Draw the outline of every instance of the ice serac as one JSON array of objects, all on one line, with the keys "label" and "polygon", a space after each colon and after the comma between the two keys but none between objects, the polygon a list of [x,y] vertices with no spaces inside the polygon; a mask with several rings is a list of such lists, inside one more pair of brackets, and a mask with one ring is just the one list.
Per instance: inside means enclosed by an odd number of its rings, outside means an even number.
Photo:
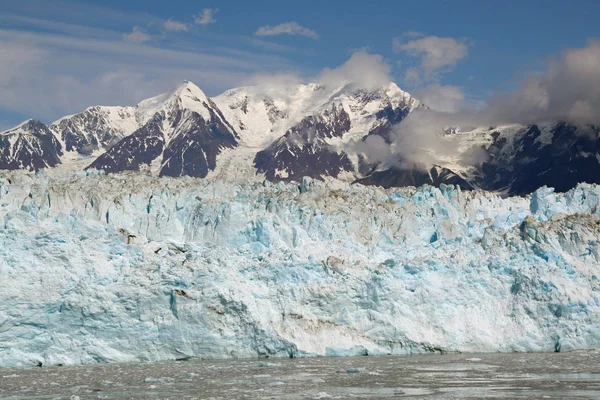
[{"label": "ice serac", "polygon": [[62,146],[56,139],[51,131],[44,124],[39,121],[33,120],[28,120],[14,128],[0,133],[0,170],[8,170],[21,169],[33,171],[55,166],[60,164],[60,157],[63,153]]},{"label": "ice serac", "polygon": [[465,192],[451,186],[393,189],[387,190],[335,181],[321,182],[305,178],[300,185],[280,182],[245,185],[185,178],[157,178],[141,174],[96,175],[92,172],[61,176],[4,173],[0,184],[0,366],[180,359],[191,357],[226,357],[394,354],[443,351],[560,351],[600,346],[600,186],[582,184],[562,195],[544,187],[527,197],[502,198],[483,191]]},{"label": "ice serac", "polygon": [[138,118],[147,122],[134,132],[117,143],[92,163],[89,168],[115,173],[130,170],[139,170],[143,165],[149,168],[156,160],[160,176],[186,176],[205,177],[209,171],[216,168],[216,158],[223,149],[237,147],[236,133],[213,101],[204,94],[197,86],[190,82],[186,82],[173,93],[147,100],[139,104],[136,111]]}]

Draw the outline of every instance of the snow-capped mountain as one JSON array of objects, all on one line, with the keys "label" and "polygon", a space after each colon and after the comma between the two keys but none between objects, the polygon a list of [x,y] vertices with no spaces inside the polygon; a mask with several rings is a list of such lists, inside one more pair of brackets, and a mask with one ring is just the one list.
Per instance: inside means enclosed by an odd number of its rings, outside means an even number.
[{"label": "snow-capped mountain", "polygon": [[407,113],[423,105],[393,82],[379,90],[367,91],[349,83],[342,84],[338,87],[328,87],[314,83],[309,84],[273,86],[254,86],[231,89],[213,99],[240,135],[240,143],[250,147],[265,147],[281,137],[289,130],[308,116],[319,115],[331,108],[334,104],[341,105],[348,114],[351,124],[349,132],[361,137],[382,122],[384,110],[402,110]]},{"label": "snow-capped mountain", "polygon": [[[298,180],[304,175],[316,177],[338,176],[341,171],[347,172],[350,180],[358,177],[358,157],[346,153],[346,146],[353,141],[360,140],[368,134],[398,122],[411,111],[424,106],[393,83],[376,90],[368,91],[347,83],[334,87],[326,87],[318,84],[286,85],[279,87],[250,86],[230,90],[211,100],[194,83],[186,82],[175,91],[146,100],[133,107],[101,106],[91,107],[78,114],[62,118],[48,126],[65,152],[62,162],[68,163],[75,156],[94,156],[89,168],[101,169],[111,173],[150,167],[153,172],[160,175],[177,176],[187,175],[204,177],[211,171],[229,176],[238,174],[241,170],[253,172],[247,179],[257,174],[273,180]],[[33,165],[22,165],[26,169],[35,170],[40,168]]]},{"label": "snow-capped mountain", "polygon": [[62,146],[53,133],[49,128],[39,121],[33,120],[28,120],[16,127],[0,133],[0,169],[10,170],[19,169],[37,170],[57,166],[60,162],[60,158],[63,154]]},{"label": "snow-capped mountain", "polygon": [[[379,136],[390,144],[393,130],[411,111],[427,107],[392,83],[375,90],[366,90],[349,83],[331,87],[318,84],[264,85],[235,88],[211,99],[192,82],[185,82],[173,92],[157,96],[130,107],[104,106],[91,107],[78,114],[62,118],[47,127],[39,122],[30,121],[0,134],[0,169],[18,169],[37,170],[62,164],[71,169],[89,168],[103,170],[109,173],[143,169],[157,176],[190,176],[224,180],[247,181],[267,179],[273,181],[300,181],[304,175],[319,179],[333,177],[347,181],[386,187],[421,185],[457,184],[466,189],[479,188],[507,194],[527,194],[544,185],[552,186],[562,191],[570,189],[580,182],[600,183],[599,129],[594,127],[578,127],[558,122],[527,126],[520,125],[479,128],[465,133],[459,128],[447,131],[461,142],[460,152],[433,165],[408,167],[401,163],[382,164],[357,151],[357,144],[372,136]],[[487,159],[479,168],[463,162],[473,147],[478,147]]]},{"label": "snow-capped mountain", "polygon": [[333,104],[331,108],[318,115],[308,116],[293,126],[281,137],[265,149],[257,153],[254,162],[258,172],[264,173],[268,180],[301,180],[303,176],[317,177],[326,176],[337,177],[343,171],[352,172],[354,169],[352,163],[345,152],[329,144],[330,139],[340,139],[351,129],[351,121],[349,115],[342,106]]},{"label": "snow-capped mountain", "polygon": [[376,90],[367,91],[347,82],[334,88],[312,83],[305,85],[291,85],[280,87],[247,87],[230,90],[215,98],[225,116],[239,132],[242,145],[258,149],[252,162],[256,170],[270,180],[299,180],[302,176],[321,177],[338,177],[341,172],[346,172],[351,180],[359,173],[358,156],[347,154],[346,148],[351,142],[362,139],[371,132],[401,121],[408,113],[424,105],[393,83]]},{"label": "snow-capped mountain", "polygon": [[578,127],[564,122],[525,126],[516,126],[491,131],[491,144],[487,147],[489,159],[475,175],[473,181],[476,186],[497,191],[502,191],[510,195],[522,195],[530,193],[542,186],[550,186],[561,192],[572,188],[579,182],[600,183],[600,129],[596,127]]},{"label": "snow-capped mountain", "polygon": [[[496,127],[479,128],[469,131],[453,129],[446,133],[459,140],[461,150],[440,165],[425,169],[421,167],[399,169],[395,167],[376,166],[372,167],[372,172],[365,172],[365,177],[357,181],[361,183],[389,187],[393,187],[428,184],[436,186],[442,183],[449,184],[458,184],[465,189],[483,189],[507,195],[523,195],[528,194],[543,186],[548,186],[562,192],[569,190],[581,182],[600,183],[600,129],[592,126],[576,126],[561,122],[547,122],[542,124],[532,125],[512,125]],[[478,167],[461,162],[471,158],[469,153],[477,147],[480,151],[479,158],[486,159]]]},{"label": "snow-capped mountain", "polygon": [[438,187],[442,184],[453,185],[458,185],[464,189],[470,190],[475,188],[463,178],[449,169],[436,165],[428,170],[424,170],[416,167],[411,169],[397,169],[391,168],[372,172],[365,177],[356,181],[360,184],[379,186],[386,188],[413,186],[417,187],[425,185],[429,185]]},{"label": "snow-capped mountain", "polygon": [[64,145],[65,151],[70,152],[76,152],[83,155],[96,153],[100,151],[105,151],[117,142],[137,129],[140,123],[136,114],[136,107],[100,106],[95,106],[75,115],[64,117],[52,123],[49,127]]},{"label": "snow-capped mountain", "polygon": [[147,121],[138,129],[114,145],[105,153],[96,159],[89,167],[113,173],[129,170],[138,170],[143,166],[156,166],[159,176],[188,176],[205,177],[209,170],[215,169],[217,156],[223,149],[237,147],[236,133],[213,101],[209,98],[194,83],[188,82],[169,95],[155,97],[138,104],[136,112],[139,116],[138,120]]}]

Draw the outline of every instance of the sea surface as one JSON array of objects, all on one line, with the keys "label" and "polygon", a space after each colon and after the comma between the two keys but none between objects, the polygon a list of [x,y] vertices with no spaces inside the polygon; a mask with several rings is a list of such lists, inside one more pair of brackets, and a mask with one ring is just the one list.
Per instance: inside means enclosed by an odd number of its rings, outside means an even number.
[{"label": "sea surface", "polygon": [[0,399],[204,399],[370,399],[405,398],[411,399],[526,398],[592,399],[600,397],[600,351],[580,351],[568,353],[455,354],[413,356],[292,359],[199,360],[128,364],[100,364],[83,366],[0,369]]}]

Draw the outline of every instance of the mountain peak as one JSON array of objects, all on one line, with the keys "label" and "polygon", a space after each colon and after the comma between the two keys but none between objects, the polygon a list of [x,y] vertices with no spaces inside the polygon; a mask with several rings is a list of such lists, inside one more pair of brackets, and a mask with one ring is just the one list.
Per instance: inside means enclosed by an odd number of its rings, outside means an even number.
[{"label": "mountain peak", "polygon": [[34,131],[44,130],[46,127],[41,121],[33,119],[29,119],[16,126],[7,130],[0,132],[1,134],[24,133],[30,133]]},{"label": "mountain peak", "polygon": [[173,96],[186,97],[194,97],[203,100],[207,98],[206,94],[195,84],[192,81],[184,80],[177,88],[173,93]]},{"label": "mountain peak", "polygon": [[162,94],[146,100],[144,100],[137,105],[137,112],[139,121],[146,121],[153,117],[157,112],[164,111],[169,113],[176,109],[186,109],[197,113],[206,119],[210,118],[210,114],[207,109],[210,108],[211,101],[201,89],[191,81],[183,81],[174,91]]}]

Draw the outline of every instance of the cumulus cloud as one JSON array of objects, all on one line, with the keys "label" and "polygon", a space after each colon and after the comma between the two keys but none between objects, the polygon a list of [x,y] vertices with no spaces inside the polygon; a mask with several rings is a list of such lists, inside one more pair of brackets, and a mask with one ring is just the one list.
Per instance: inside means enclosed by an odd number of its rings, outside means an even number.
[{"label": "cumulus cloud", "polygon": [[[410,36],[404,35],[401,37],[393,39],[392,44],[393,50],[397,53],[404,53],[419,60],[420,64],[420,70],[419,79],[426,81],[433,81],[439,79],[440,73],[451,70],[456,66],[459,61],[465,58],[468,54],[468,47],[464,40],[459,40],[454,38],[433,36],[421,37],[415,32],[410,32]],[[407,78],[415,80],[414,69]],[[405,40],[412,37],[412,40]]]},{"label": "cumulus cloud", "polygon": [[314,39],[318,39],[319,35],[313,30],[306,27],[302,26],[296,22],[288,22],[273,26],[267,25],[259,28],[255,33],[256,36],[274,36],[284,34],[302,36],[308,37]]},{"label": "cumulus cloud", "polygon": [[465,104],[465,95],[461,87],[448,85],[441,85],[438,83],[433,83],[433,84],[420,88],[414,92],[414,95],[432,109],[437,111],[446,112],[456,112],[462,109]]},{"label": "cumulus cloud", "polygon": [[458,162],[464,166],[478,165],[486,160],[486,153],[479,148],[462,149],[460,141],[453,135],[445,135],[444,133],[448,128],[459,127],[463,130],[468,131],[478,127],[485,126],[489,121],[484,115],[469,111],[450,113],[427,109],[420,109],[412,112],[399,124],[393,127],[390,137],[390,143],[385,142],[382,138],[372,138],[355,146],[355,150],[366,155],[370,162],[378,163],[386,168],[393,167],[401,169],[411,169],[416,168],[425,170],[437,165],[445,166],[450,162],[454,163]]},{"label": "cumulus cloud", "polygon": [[135,26],[132,31],[131,33],[125,34],[123,35],[123,39],[128,42],[139,44],[147,42],[151,39],[151,36],[144,31],[141,27],[137,26]]},{"label": "cumulus cloud", "polygon": [[340,86],[346,84],[353,84],[359,87],[371,90],[380,88],[391,82],[390,72],[392,68],[385,61],[381,55],[373,54],[361,50],[353,53],[349,60],[340,66],[333,69],[324,69],[317,78],[317,82],[326,86]]},{"label": "cumulus cloud", "polygon": [[277,90],[284,90],[284,88],[289,86],[312,82],[333,89],[349,85],[358,88],[370,90],[379,89],[388,85],[392,80],[390,75],[391,67],[385,61],[381,55],[371,54],[364,50],[360,50],[353,53],[349,59],[341,65],[335,68],[326,68],[314,76],[302,76],[296,72],[289,72],[265,74],[258,74],[247,79],[245,83],[249,85],[256,85],[265,88],[273,88]]},{"label": "cumulus cloud", "polygon": [[194,20],[195,24],[202,25],[206,25],[217,22],[216,21],[215,16],[218,12],[220,10],[217,8],[205,8],[202,12],[194,16]]},{"label": "cumulus cloud", "polygon": [[164,27],[167,31],[182,32],[186,32],[190,29],[189,28],[187,24],[182,22],[170,19],[168,19],[168,20],[164,22]]},{"label": "cumulus cloud", "polygon": [[490,112],[498,118],[524,123],[533,123],[546,120],[564,120],[579,124],[587,124],[600,125],[600,58],[600,40],[590,40],[586,47],[575,49],[569,49],[563,52],[560,57],[552,61],[545,72],[531,75],[526,78],[515,92],[497,95],[488,100]]},{"label": "cumulus cloud", "polygon": [[259,86],[265,88],[274,88],[278,89],[284,86],[295,85],[303,84],[305,80],[301,77],[299,73],[295,72],[277,72],[279,73],[265,74],[263,73],[254,75],[244,80],[243,84],[248,85],[255,86]]}]

